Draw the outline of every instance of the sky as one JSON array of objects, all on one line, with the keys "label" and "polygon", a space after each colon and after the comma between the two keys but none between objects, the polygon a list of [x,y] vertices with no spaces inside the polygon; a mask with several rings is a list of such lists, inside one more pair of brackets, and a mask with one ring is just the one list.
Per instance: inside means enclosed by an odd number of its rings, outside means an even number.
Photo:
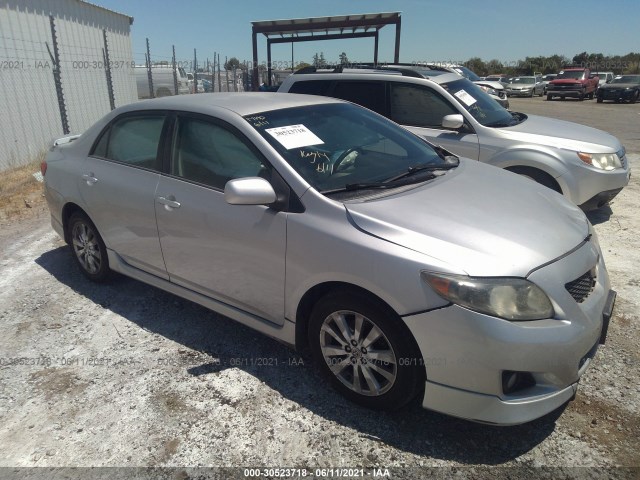
[{"label": "sky", "polygon": [[[198,64],[218,52],[223,62],[225,56],[252,61],[251,21],[299,18],[365,13],[400,12],[402,19],[400,53],[400,62],[461,62],[477,56],[486,61],[496,59],[506,64],[531,56],[559,54],[570,58],[581,52],[621,55],[640,50],[640,33],[638,0],[583,0],[579,2],[542,0],[520,1],[485,0],[481,2],[469,0],[452,2],[429,0],[322,0],[121,0],[89,0],[96,4],[134,17],[131,34],[135,63],[144,63],[145,38],[149,38],[152,60],[171,59],[171,46],[175,45],[178,59],[193,60],[193,49],[197,48]],[[373,38],[298,43],[294,45],[294,62],[304,61],[310,63],[315,52],[323,52],[327,62],[337,62],[341,52],[345,52],[351,62],[369,62],[373,60]],[[393,61],[395,26],[389,25],[380,30],[379,61]],[[291,43],[272,46],[272,61],[291,61]],[[260,34],[258,44],[259,62],[266,60],[266,39]]]}]

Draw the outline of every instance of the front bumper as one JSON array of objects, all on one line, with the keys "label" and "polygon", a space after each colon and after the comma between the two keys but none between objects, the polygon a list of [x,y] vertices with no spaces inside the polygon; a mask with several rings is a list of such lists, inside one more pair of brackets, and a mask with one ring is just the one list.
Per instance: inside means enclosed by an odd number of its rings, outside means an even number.
[{"label": "front bumper", "polygon": [[636,94],[636,90],[616,89],[599,89],[597,93],[597,98],[602,100],[623,101],[627,101],[633,99],[634,95]]},{"label": "front bumper", "polygon": [[528,90],[508,90],[507,93],[508,96],[519,97],[529,97],[533,94],[531,89]]},{"label": "front bumper", "polygon": [[547,95],[554,97],[560,97],[564,98],[566,97],[575,98],[579,98],[588,95],[583,89],[574,89],[558,90],[554,90],[547,88]]},{"label": "front bumper", "polygon": [[617,188],[619,189],[610,190],[598,193],[593,197],[580,205],[579,206],[584,212],[600,208],[610,202],[623,188]]},{"label": "front bumper", "polygon": [[[578,205],[584,210],[597,207],[599,202],[603,205],[621,191],[630,181],[631,173],[627,157],[621,158],[622,168],[606,171],[598,169],[586,164],[567,160],[564,164],[568,166],[568,170],[556,179],[560,184],[563,192],[574,204]],[[590,203],[595,203],[596,207],[590,207]]]},{"label": "front bumper", "polygon": [[[557,315],[552,319],[524,322],[512,322],[485,315],[455,305],[403,318],[419,344],[424,361],[427,379],[422,403],[425,408],[475,421],[505,425],[525,423],[549,413],[568,401],[574,396],[580,376],[584,373],[597,350],[604,324],[603,317],[608,315],[610,285],[605,265],[597,245],[592,239],[571,254],[530,274],[528,278],[546,291],[552,300]],[[582,303],[577,303],[565,288],[565,284],[594,268],[596,273],[596,282],[592,291]],[[505,371],[528,372],[534,377],[535,384],[509,394],[503,393],[502,376]]]}]

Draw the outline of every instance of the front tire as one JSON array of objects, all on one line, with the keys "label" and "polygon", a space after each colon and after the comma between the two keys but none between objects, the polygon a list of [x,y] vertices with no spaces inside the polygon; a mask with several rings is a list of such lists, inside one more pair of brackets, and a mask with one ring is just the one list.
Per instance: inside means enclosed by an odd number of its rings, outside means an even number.
[{"label": "front tire", "polygon": [[318,301],[311,314],[309,328],[309,343],[312,356],[324,375],[328,377],[336,390],[351,401],[372,409],[387,410],[398,409],[414,399],[424,384],[424,369],[419,351],[414,339],[399,316],[381,301],[358,292],[354,291],[329,294]]},{"label": "front tire", "polygon": [[86,277],[95,282],[103,282],[109,278],[111,272],[108,261],[106,247],[96,227],[86,214],[79,212],[75,212],[70,218],[67,226],[69,234],[70,244],[75,262]]}]

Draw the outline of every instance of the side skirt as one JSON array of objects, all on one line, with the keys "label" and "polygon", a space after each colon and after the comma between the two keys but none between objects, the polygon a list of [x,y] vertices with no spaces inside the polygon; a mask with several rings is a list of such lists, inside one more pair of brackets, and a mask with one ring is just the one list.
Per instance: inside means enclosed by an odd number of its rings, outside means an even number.
[{"label": "side skirt", "polygon": [[285,344],[295,350],[295,324],[288,319],[280,326],[222,302],[216,300],[140,270],[128,264],[113,250],[107,249],[110,268],[119,273],[173,294],[198,304],[260,332]]}]

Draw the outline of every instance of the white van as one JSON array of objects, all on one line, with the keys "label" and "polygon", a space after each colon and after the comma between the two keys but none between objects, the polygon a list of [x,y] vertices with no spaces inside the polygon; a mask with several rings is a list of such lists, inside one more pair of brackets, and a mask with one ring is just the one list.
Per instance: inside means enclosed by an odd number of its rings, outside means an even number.
[{"label": "white van", "polygon": [[[152,73],[152,79],[153,83],[154,97],[173,96],[175,91],[173,69],[171,65],[155,65],[151,67]],[[138,96],[139,99],[146,99],[151,98],[148,79],[148,74],[146,66],[134,66]],[[189,89],[186,71],[181,67],[176,67],[175,71],[178,85],[178,94],[189,94]]]}]

